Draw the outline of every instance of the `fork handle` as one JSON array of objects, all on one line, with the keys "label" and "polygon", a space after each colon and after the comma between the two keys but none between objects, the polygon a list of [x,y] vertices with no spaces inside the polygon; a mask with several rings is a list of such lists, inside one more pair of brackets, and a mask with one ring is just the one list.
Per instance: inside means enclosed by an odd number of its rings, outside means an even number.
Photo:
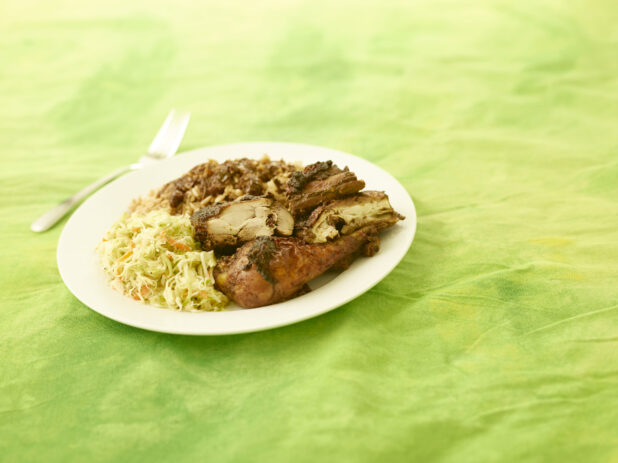
[{"label": "fork handle", "polygon": [[35,232],[40,232],[45,231],[53,226],[73,208],[76,204],[106,184],[118,177],[136,168],[136,165],[131,165],[117,170],[103,177],[84,188],[60,203],[50,210],[42,215],[31,224],[31,230]]}]

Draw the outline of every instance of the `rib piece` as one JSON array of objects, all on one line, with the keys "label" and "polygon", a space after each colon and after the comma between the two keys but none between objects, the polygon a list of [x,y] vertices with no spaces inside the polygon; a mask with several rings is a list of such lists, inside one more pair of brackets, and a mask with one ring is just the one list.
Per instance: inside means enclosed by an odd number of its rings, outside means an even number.
[{"label": "rib piece", "polygon": [[245,308],[253,308],[271,304],[291,298],[304,289],[306,283],[324,272],[337,263],[345,262],[349,264],[347,257],[362,252],[370,254],[374,251],[376,230],[368,228],[325,244],[308,244],[298,238],[290,237],[260,237],[238,249],[235,255],[219,258],[214,271],[216,286],[229,297]]},{"label": "rib piece", "polygon": [[394,211],[386,194],[379,191],[363,191],[352,196],[330,202],[313,210],[309,217],[300,226],[296,235],[311,243],[323,243],[343,235],[348,235],[356,230],[370,225],[379,230],[387,228],[406,218]]},{"label": "rib piece", "polygon": [[192,215],[191,222],[195,231],[195,238],[201,243],[204,250],[215,250],[223,252],[229,252],[243,243],[250,241],[260,236],[269,236],[275,234],[286,236],[293,234],[294,220],[290,213],[280,204],[270,197],[259,197],[245,196],[236,201],[217,204],[203,208]]},{"label": "rib piece", "polygon": [[325,162],[318,162],[306,167],[301,171],[292,173],[286,189],[289,202],[289,209],[295,217],[305,214],[320,204],[335,199],[360,191],[365,185],[364,181],[357,179],[356,175],[346,167],[342,170],[335,165],[330,160]]}]

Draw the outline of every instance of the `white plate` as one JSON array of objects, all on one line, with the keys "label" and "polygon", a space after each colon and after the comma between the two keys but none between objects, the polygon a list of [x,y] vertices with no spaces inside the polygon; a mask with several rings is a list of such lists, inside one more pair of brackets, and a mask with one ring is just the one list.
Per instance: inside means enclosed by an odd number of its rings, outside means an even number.
[{"label": "white plate", "polygon": [[[131,173],[106,186],[86,200],[69,219],[60,237],[57,253],[57,259],[60,275],[71,292],[83,303],[102,315],[125,324],[149,330],[171,333],[198,335],[215,335],[251,332],[292,324],[327,312],[363,294],[386,276],[405,255],[413,239],[416,227],[416,216],[414,204],[405,189],[388,173],[367,161],[353,155],[322,147],[285,143],[256,142],[218,146],[194,150]],[[365,180],[367,189],[383,190],[387,193],[395,210],[407,218],[381,234],[381,249],[374,257],[357,259],[346,271],[339,273],[329,272],[310,282],[313,291],[289,301],[255,309],[241,309],[232,303],[224,312],[189,313],[157,308],[135,301],[117,292],[110,287],[97,259],[94,249],[105,232],[125,211],[131,199],[144,194],[185,173],[197,164],[213,159],[220,162],[241,157],[259,158],[266,154],[273,160],[300,161],[305,165],[318,161],[331,160],[340,167],[347,166],[361,179]]]}]

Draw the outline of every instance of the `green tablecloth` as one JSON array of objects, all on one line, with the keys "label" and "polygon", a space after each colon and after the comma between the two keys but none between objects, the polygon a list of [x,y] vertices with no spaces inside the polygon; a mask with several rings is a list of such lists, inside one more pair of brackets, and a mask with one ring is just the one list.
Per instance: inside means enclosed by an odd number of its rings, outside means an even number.
[{"label": "green tablecloth", "polygon": [[[618,462],[618,186],[618,8],[615,1],[490,1],[205,2],[107,1],[99,5],[71,0],[51,3],[10,0],[0,7],[1,41],[0,182],[2,252],[0,330],[0,460],[4,462],[135,461],[311,462],[416,461],[474,462],[487,461]],[[30,221],[78,188],[142,154],[171,106],[192,111],[193,117],[180,150],[230,142],[259,140],[290,141],[329,146],[363,156],[392,173],[408,189],[419,211],[417,238],[401,264],[371,291],[329,314],[292,326],[266,332],[225,337],[187,337],[152,333],[114,323],[83,306],[65,288],[56,270],[55,249],[61,226],[43,235],[28,231]]]}]

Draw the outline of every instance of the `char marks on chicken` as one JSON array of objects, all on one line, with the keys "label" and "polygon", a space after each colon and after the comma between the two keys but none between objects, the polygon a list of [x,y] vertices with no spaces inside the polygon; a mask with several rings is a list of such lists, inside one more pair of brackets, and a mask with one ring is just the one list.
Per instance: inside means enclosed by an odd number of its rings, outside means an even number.
[{"label": "char marks on chicken", "polygon": [[318,162],[305,167],[302,171],[292,173],[287,185],[288,207],[295,217],[306,215],[313,209],[323,203],[355,193],[361,190],[365,185],[364,181],[357,179],[356,175],[347,168],[341,169],[330,161]]},{"label": "char marks on chicken", "polygon": [[375,250],[373,246],[378,232],[370,226],[333,241],[322,244],[309,244],[298,238],[292,237],[260,237],[243,245],[233,255],[219,258],[214,273],[216,286],[229,297],[245,308],[252,308],[276,303],[289,299],[306,290],[306,283],[337,264],[344,262],[349,265],[349,257],[361,253],[370,254]]}]

